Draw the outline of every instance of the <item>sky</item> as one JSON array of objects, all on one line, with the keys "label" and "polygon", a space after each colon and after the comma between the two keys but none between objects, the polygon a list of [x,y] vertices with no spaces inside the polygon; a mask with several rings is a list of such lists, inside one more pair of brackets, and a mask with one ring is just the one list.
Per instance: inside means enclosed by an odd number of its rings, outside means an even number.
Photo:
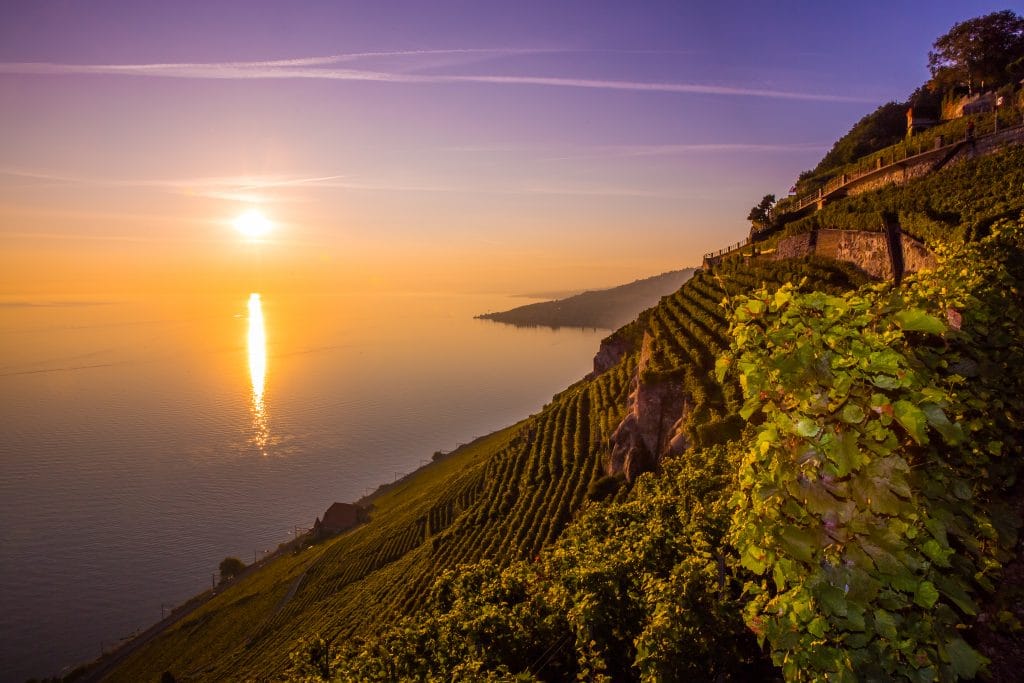
[{"label": "sky", "polygon": [[[1004,3],[953,1],[773,2],[423,1],[415,2],[146,2],[5,0],[0,15],[0,302],[236,290],[530,292],[609,286],[700,263],[702,254],[746,237],[746,213],[765,193],[783,194],[852,124],[884,102],[903,99],[927,79],[927,53],[933,41],[958,21],[1006,8]],[[254,208],[274,224],[262,240],[249,240],[232,227],[234,218]]]}]

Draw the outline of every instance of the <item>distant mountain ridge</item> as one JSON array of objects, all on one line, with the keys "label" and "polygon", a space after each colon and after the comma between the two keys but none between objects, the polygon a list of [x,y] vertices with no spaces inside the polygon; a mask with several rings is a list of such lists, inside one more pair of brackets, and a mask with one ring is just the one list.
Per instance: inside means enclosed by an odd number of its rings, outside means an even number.
[{"label": "distant mountain ridge", "polygon": [[668,272],[608,289],[588,291],[570,297],[520,306],[507,311],[481,314],[474,317],[520,326],[575,327],[616,329],[633,320],[642,311],[656,304],[661,297],[673,293],[694,275],[695,268]]}]

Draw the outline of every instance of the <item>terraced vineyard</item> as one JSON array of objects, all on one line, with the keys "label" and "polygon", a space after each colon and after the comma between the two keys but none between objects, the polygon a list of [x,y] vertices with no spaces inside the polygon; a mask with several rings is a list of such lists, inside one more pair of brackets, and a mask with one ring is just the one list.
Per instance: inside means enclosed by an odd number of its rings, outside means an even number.
[{"label": "terraced vineyard", "polygon": [[[349,533],[270,564],[215,598],[129,658],[110,680],[151,680],[168,670],[176,676],[208,680],[272,678],[286,673],[300,636],[345,639],[371,633],[397,616],[414,612],[424,601],[435,578],[444,570],[488,558],[503,562],[531,558],[559,537],[566,525],[583,506],[613,494],[619,481],[604,477],[610,437],[623,418],[639,362],[639,342],[632,351],[601,375],[581,381],[559,394],[537,414],[512,427],[479,440],[430,465],[375,498],[371,522]],[[759,287],[807,277],[819,288],[838,290],[862,281],[845,265],[821,260],[726,264],[712,273],[702,272],[619,333],[632,340],[653,336],[653,377],[682,378],[695,404],[688,426],[692,443],[701,444],[727,440],[739,432],[739,387],[718,385],[713,376],[714,359],[727,345],[726,310],[719,304],[728,297]]]},{"label": "terraced vineyard", "polygon": [[931,246],[961,242],[982,237],[996,220],[1017,217],[1024,208],[1024,147],[1017,145],[998,153],[951,166],[903,185],[894,185],[827,204],[822,210],[788,224],[784,232],[789,235],[800,234],[818,228],[832,228],[862,230],[883,230],[882,213],[896,215],[903,230]]},{"label": "terraced vineyard", "polygon": [[644,314],[638,324],[645,325],[653,340],[651,366],[647,369],[652,376],[680,379],[693,404],[688,424],[689,442],[697,447],[723,442],[737,436],[742,424],[737,414],[741,403],[739,386],[734,383],[718,384],[713,375],[714,360],[728,347],[727,307],[720,305],[732,296],[753,290],[763,285],[777,286],[785,282],[800,282],[804,277],[819,290],[837,292],[856,286],[866,279],[856,269],[844,263],[814,257],[805,259],[776,262],[760,260],[749,261],[736,259],[725,262],[712,272],[700,272],[678,291]]}]

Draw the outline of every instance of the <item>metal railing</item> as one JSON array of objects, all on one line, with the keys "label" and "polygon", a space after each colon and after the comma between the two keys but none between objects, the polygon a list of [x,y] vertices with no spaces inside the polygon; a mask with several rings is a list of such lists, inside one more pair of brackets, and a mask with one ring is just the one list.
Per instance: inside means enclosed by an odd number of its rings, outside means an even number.
[{"label": "metal railing", "polygon": [[[876,164],[865,169],[844,173],[831,179],[823,186],[816,191],[797,199],[793,211],[799,211],[826,198],[837,191],[871,174],[879,174],[901,164],[939,154],[944,151],[948,151],[968,140],[968,137],[959,137],[947,144],[939,144],[923,150],[923,143],[918,145],[916,153],[911,154],[911,148],[908,143],[899,143],[888,150],[883,150],[874,158]],[[1022,127],[1024,123],[1009,124],[1005,123],[1000,126],[997,119],[982,115],[978,123],[973,140],[975,141],[988,138],[994,135]],[[884,161],[888,156],[889,162]]]},{"label": "metal railing", "polygon": [[[986,125],[983,118],[979,123],[973,139],[957,137],[954,141],[944,144],[934,144],[940,140],[944,140],[941,135],[938,139],[932,138],[932,147],[925,149],[924,140],[919,144],[915,153],[911,154],[912,148],[906,143],[900,143],[892,147],[890,152],[884,150],[877,156],[872,157],[875,161],[875,165],[864,169],[847,172],[832,178],[821,188],[798,199],[792,208],[787,207],[786,212],[798,212],[810,205],[819,202],[835,192],[872,174],[881,174],[895,166],[901,165],[931,156],[939,156],[944,152],[948,152],[968,141],[976,141],[1009,131],[1024,128],[1024,116],[1021,123],[1000,125],[993,116],[990,126]],[[743,249],[753,242],[748,238],[734,244],[703,255],[705,263],[719,260]],[[889,153],[891,160],[886,163],[885,158]]]},{"label": "metal railing", "polygon": [[727,247],[722,248],[715,252],[706,253],[704,256],[704,260],[708,260],[722,257],[736,251],[743,249],[750,244],[750,239],[748,238]]}]

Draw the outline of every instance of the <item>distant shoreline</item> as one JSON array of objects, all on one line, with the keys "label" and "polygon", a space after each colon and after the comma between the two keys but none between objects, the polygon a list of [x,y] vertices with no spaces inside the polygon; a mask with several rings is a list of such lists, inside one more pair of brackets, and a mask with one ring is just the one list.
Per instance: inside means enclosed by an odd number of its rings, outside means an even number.
[{"label": "distant shoreline", "polygon": [[677,271],[672,271],[608,289],[588,291],[564,298],[528,304],[505,311],[479,314],[475,318],[523,327],[548,327],[556,329],[563,327],[615,330],[634,319],[641,311],[656,304],[661,297],[673,293],[694,274],[694,267]]}]

